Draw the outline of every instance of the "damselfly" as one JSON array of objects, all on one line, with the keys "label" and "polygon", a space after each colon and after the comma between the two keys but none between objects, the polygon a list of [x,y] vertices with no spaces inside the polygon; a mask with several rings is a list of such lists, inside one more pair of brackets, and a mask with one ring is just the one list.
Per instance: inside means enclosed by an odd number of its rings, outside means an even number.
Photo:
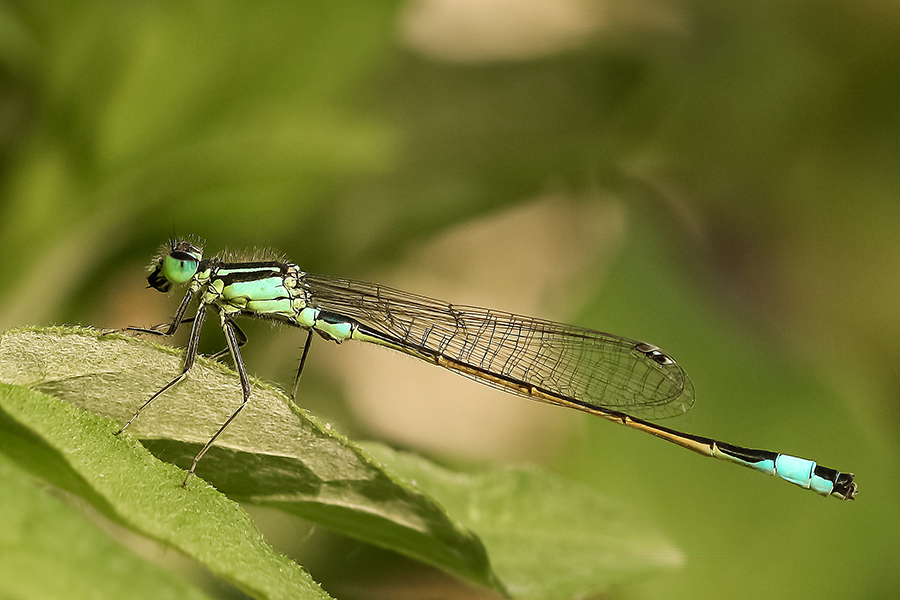
[{"label": "damselfly", "polygon": [[[244,261],[228,253],[204,259],[198,243],[177,239],[162,247],[153,260],[148,280],[151,287],[165,293],[175,284],[187,284],[187,291],[171,322],[148,329],[132,327],[128,330],[171,337],[182,322],[193,322],[181,373],[138,408],[123,430],[159,395],[185,379],[195,362],[202,325],[209,310],[216,311],[241,384],[243,401],[194,458],[185,482],[222,431],[235,419],[250,398],[251,388],[239,349],[247,339],[235,322],[236,317],[267,319],[306,330],[307,335],[293,389],[294,395],[311,345],[312,332],[337,343],[358,340],[391,348],[508,392],[539,401],[580,410],[653,435],[703,455],[750,467],[827,496],[852,500],[857,490],[852,473],[841,472],[805,459],[769,451],[746,448],[670,429],[644,420],[678,415],[690,409],[694,401],[694,387],[684,370],[668,355],[654,345],[596,331],[484,308],[452,304],[374,284],[306,273],[293,263],[264,251]],[[195,300],[199,306],[194,318],[184,318],[188,308]]]}]

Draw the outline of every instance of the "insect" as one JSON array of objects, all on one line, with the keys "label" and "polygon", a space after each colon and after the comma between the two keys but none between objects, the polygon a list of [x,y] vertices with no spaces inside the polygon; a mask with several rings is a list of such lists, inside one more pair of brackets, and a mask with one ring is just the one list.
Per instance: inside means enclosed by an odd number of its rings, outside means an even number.
[{"label": "insect", "polygon": [[[294,395],[312,342],[312,333],[337,343],[355,340],[387,347],[450,370],[490,386],[530,399],[580,410],[653,435],[703,455],[750,467],[827,496],[851,500],[858,490],[851,474],[824,467],[813,461],[771,451],[751,449],[667,428],[644,420],[678,415],[690,409],[694,401],[694,387],[684,370],[667,354],[654,345],[589,329],[477,307],[457,305],[371,283],[305,273],[298,265],[268,253],[243,262],[227,254],[204,259],[200,245],[188,240],[174,240],[160,249],[152,262],[148,282],[156,291],[167,292],[175,285],[187,284],[187,290],[171,322],[152,328],[127,328],[132,331],[171,337],[182,322],[193,322],[181,373],[142,404],[121,430],[125,429],[149,403],[186,378],[197,357],[201,328],[209,311],[217,314],[242,387],[242,402],[194,458],[185,482],[222,431],[236,418],[252,395],[240,349],[246,338],[234,321],[239,317],[267,319],[306,330],[307,335],[293,389]],[[196,301],[198,308],[194,318],[184,318],[188,307]]]}]

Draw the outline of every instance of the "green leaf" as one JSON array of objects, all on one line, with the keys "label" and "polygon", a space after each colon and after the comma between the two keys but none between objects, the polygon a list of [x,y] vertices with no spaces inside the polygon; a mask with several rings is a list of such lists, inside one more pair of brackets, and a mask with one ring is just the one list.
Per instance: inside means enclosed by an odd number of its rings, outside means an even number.
[{"label": "green leaf", "polygon": [[0,384],[0,449],[28,470],[83,496],[102,512],[122,525],[190,556],[256,598],[330,598],[298,565],[272,551],[240,507],[199,480],[192,480],[186,489],[181,487],[183,473],[173,466],[155,460],[132,438],[114,436],[117,424],[78,409],[58,399],[23,387]]},{"label": "green leaf", "polygon": [[[491,570],[485,550],[476,536],[449,518],[439,506],[422,493],[399,484],[359,448],[293,405],[275,388],[254,381],[251,401],[200,463],[196,473],[232,498],[280,509],[326,525],[334,531],[396,551],[475,582],[497,589],[503,588]],[[0,339],[0,381],[23,385],[65,400],[81,408],[108,418],[97,435],[106,440],[152,393],[181,371],[182,352],[134,338],[69,327],[11,330]],[[187,379],[149,405],[121,438],[137,436],[152,453],[185,469],[206,441],[237,407],[241,396],[236,373],[216,362],[200,359]],[[85,484],[61,467],[54,469],[54,482],[86,498],[106,514],[114,514],[95,493],[93,481]],[[123,463],[120,484],[108,493],[140,503],[141,494],[158,494],[157,490],[133,484],[129,466]],[[107,477],[108,464],[75,467],[99,470],[90,477]],[[168,491],[180,502],[185,492],[179,488]],[[202,481],[191,479],[189,488],[201,487]]]},{"label": "green leaf", "polygon": [[[343,534],[395,551],[515,597],[553,600],[601,593],[622,582],[679,565],[680,554],[658,534],[603,499],[595,491],[537,470],[504,469],[477,474],[454,473],[413,455],[399,454],[378,445],[358,446],[319,423],[270,386],[254,381],[251,401],[200,463],[196,473],[233,499],[295,513]],[[183,472],[157,462],[130,438],[135,434],[153,454],[185,468],[205,441],[236,408],[240,397],[237,375],[220,364],[200,359],[186,380],[153,402],[121,437],[111,435],[153,391],[181,371],[181,352],[127,337],[71,328],[11,330],[0,339],[0,380],[25,385],[111,418],[112,422],[80,412],[45,395],[29,392],[28,400],[6,400],[2,406],[17,435],[4,435],[0,447],[29,470],[87,499],[102,512],[134,530],[177,547],[245,589],[260,593],[259,584],[236,567],[239,553],[249,550],[253,571],[282,566],[282,558],[254,549],[261,540],[243,512],[196,477],[185,490],[179,486]],[[211,563],[208,558],[224,550],[235,553]]]},{"label": "green leaf", "polygon": [[454,473],[411,454],[397,452],[378,444],[365,444],[366,449],[395,472],[424,489],[464,525],[477,532],[487,548],[495,571],[514,597],[556,600],[601,594],[615,584],[640,578],[651,573],[678,567],[682,561],[680,552],[653,530],[603,498],[590,488],[537,469],[504,469],[475,474]]},{"label": "green leaf", "polygon": [[[65,503],[47,494],[35,480],[20,469],[12,460],[0,454],[0,533],[0,598],[112,598],[201,599],[207,597],[186,583],[168,574],[164,569],[142,559],[113,542]],[[34,393],[1,386],[0,394],[18,394],[38,396]],[[0,426],[4,438],[10,432],[6,426]]]}]

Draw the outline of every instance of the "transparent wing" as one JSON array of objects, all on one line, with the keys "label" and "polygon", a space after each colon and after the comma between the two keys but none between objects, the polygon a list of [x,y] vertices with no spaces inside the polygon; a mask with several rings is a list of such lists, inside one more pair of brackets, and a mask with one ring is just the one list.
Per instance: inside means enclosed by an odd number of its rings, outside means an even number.
[{"label": "transparent wing", "polygon": [[464,374],[483,383],[526,397],[531,397],[512,382],[529,384],[582,404],[645,418],[660,418],[682,414],[692,406],[694,398],[693,386],[684,370],[669,357],[651,345],[606,333],[484,308],[457,305],[371,283],[306,274],[300,283],[308,292],[311,306],[329,311],[358,322],[414,354],[438,355],[499,377],[499,379],[478,377],[470,372]]}]

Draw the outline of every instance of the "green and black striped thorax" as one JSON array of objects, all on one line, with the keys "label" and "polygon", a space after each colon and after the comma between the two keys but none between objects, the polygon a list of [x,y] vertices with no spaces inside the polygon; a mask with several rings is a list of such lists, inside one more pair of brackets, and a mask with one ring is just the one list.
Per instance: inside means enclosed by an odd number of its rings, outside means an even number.
[{"label": "green and black striped thorax", "polygon": [[226,316],[244,315],[279,320],[296,324],[298,316],[308,305],[308,294],[301,284],[303,274],[298,266],[268,251],[256,250],[244,257],[229,252],[205,260],[202,256],[202,248],[194,242],[185,240],[172,242],[163,248],[154,259],[148,279],[149,286],[166,293],[173,284],[190,283],[190,291],[198,295],[201,305],[214,305],[220,308]]}]

